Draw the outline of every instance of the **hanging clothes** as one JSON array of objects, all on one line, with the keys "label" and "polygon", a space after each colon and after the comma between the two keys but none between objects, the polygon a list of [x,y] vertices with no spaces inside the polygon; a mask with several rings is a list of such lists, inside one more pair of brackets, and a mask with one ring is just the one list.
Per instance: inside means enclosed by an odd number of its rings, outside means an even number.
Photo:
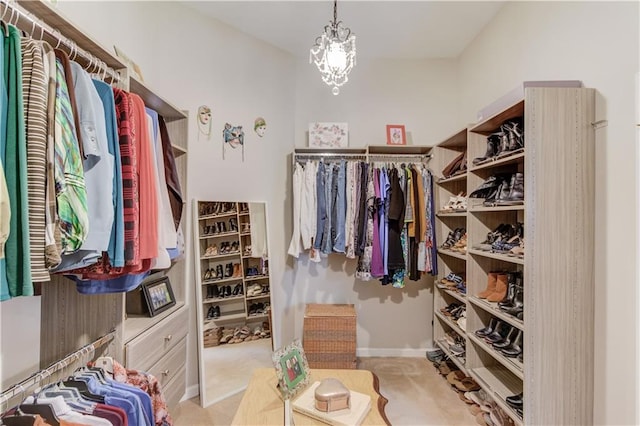
[{"label": "hanging clothes", "polygon": [[164,118],[159,115],[160,136],[162,144],[164,165],[165,169],[165,174],[173,218],[176,230],[180,230],[180,225],[184,204],[179,177],[176,166],[176,162],[170,138]]}]

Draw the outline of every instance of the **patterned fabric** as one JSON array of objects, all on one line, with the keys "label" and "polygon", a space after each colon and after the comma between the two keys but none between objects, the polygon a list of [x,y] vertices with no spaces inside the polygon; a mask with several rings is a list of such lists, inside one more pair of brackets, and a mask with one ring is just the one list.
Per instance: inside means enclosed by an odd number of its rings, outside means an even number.
[{"label": "patterned fabric", "polygon": [[89,222],[87,211],[87,195],[85,185],[83,168],[69,95],[63,63],[60,57],[66,54],[56,49],[56,79],[55,152],[55,175],[57,202],[57,209],[62,235],[62,247],[63,253],[72,253],[80,248],[88,232]]},{"label": "patterned fabric", "polygon": [[21,296],[33,295],[34,291],[31,277],[29,239],[29,222],[27,192],[27,151],[25,138],[24,109],[22,91],[22,73],[20,35],[16,27],[8,26],[8,34],[4,38],[4,72],[3,76],[7,84],[8,106],[6,134],[1,137],[6,140],[4,163],[6,180],[11,206],[11,212],[10,233],[5,247],[6,263],[6,278],[11,296]]},{"label": "patterned fabric", "polygon": [[48,80],[45,75],[44,68],[43,50],[40,42],[30,39],[23,39],[21,43],[22,51],[22,76],[25,122],[26,126],[28,202],[29,216],[29,234],[32,278],[34,282],[43,282],[51,280],[45,262],[45,201],[46,179],[47,117]]},{"label": "patterned fabric", "polygon": [[140,371],[126,368],[114,360],[113,363],[113,376],[115,381],[128,384],[136,387],[147,393],[151,398],[153,407],[155,426],[169,426],[173,425],[173,421],[168,411],[167,405],[162,392],[161,386],[157,379],[153,375]]}]

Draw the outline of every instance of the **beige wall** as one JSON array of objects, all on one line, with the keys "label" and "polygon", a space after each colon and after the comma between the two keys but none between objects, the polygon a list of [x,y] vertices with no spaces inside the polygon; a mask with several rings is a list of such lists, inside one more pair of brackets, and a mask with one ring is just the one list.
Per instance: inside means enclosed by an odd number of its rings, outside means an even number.
[{"label": "beige wall", "polygon": [[635,339],[637,335],[637,296],[636,274],[638,254],[636,243],[637,200],[635,129],[635,76],[638,71],[638,39],[639,7],[637,2],[516,2],[505,5],[494,19],[466,49],[459,59],[460,102],[458,110],[461,122],[474,120],[478,110],[526,80],[554,80],[569,79],[582,80],[585,86],[597,89],[596,120],[608,120],[608,125],[596,131],[597,178],[596,189],[596,241],[595,252],[596,294],[595,317],[595,423],[608,425],[636,424],[640,421],[635,412],[639,397],[636,386],[638,375]]}]

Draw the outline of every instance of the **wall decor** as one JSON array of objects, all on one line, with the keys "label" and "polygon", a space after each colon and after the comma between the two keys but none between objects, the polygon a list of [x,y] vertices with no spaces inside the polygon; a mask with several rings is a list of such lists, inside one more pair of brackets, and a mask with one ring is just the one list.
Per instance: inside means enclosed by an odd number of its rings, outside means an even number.
[{"label": "wall decor", "polygon": [[393,124],[386,126],[387,140],[387,145],[406,145],[406,140],[405,125],[399,125]]},{"label": "wall decor", "polygon": [[309,124],[309,147],[318,148],[344,148],[348,147],[348,123],[315,122]]},{"label": "wall decor", "polygon": [[265,119],[261,117],[257,117],[255,120],[254,125],[254,130],[259,137],[263,137],[266,131],[266,123]]},{"label": "wall decor", "polygon": [[211,119],[212,117],[211,108],[205,105],[198,106],[197,120],[198,130],[198,140],[202,134],[205,140],[209,140],[211,135]]},{"label": "wall decor", "polygon": [[168,277],[165,276],[155,281],[145,283],[141,285],[147,305],[149,313],[151,317],[168,309],[176,304],[176,302],[172,288]]},{"label": "wall decor", "polygon": [[234,126],[226,122],[223,131],[223,159],[225,159],[225,150],[227,146],[234,149],[241,148],[242,152],[242,161],[244,161],[244,133],[242,125],[238,126]]}]

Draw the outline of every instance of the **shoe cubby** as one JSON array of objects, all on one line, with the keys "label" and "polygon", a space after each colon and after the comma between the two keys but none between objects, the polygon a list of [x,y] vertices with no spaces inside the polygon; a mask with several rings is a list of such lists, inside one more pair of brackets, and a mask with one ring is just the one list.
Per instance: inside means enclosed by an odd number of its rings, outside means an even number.
[{"label": "shoe cubby", "polygon": [[[465,352],[465,369],[511,418],[515,424],[589,424],[593,422],[593,322],[594,278],[593,274],[595,153],[594,134],[595,89],[530,87],[525,89],[523,98],[479,123],[469,126],[464,137],[460,133],[435,146],[430,166],[436,173],[455,164],[454,159],[466,148],[466,171],[459,175],[441,176],[434,188],[436,196],[436,227],[439,274],[434,292],[434,341],[455,362],[446,342],[447,333],[462,332],[439,309],[453,302],[466,303]],[[504,337],[521,338],[521,359],[477,335],[476,331],[495,325],[499,320]],[[441,246],[459,228],[465,228],[467,249],[463,254]],[[465,272],[466,295],[462,296],[441,281],[449,274]],[[467,212],[455,212],[458,194],[467,194]],[[505,400],[523,394],[520,407],[510,407]],[[557,360],[571,360],[572,370]],[[492,297],[487,296],[493,281],[496,286]]]},{"label": "shoe cubby", "polygon": [[[196,274],[199,278],[200,290],[198,295],[200,302],[199,316],[204,330],[213,328],[220,329],[244,327],[248,322],[263,321],[268,317],[271,301],[270,283],[268,269],[268,259],[251,257],[251,203],[237,202],[212,202],[195,201],[194,209],[197,213],[196,242],[198,258]],[[226,343],[231,340],[227,339],[217,343]],[[235,343],[244,340],[236,338]]]}]

